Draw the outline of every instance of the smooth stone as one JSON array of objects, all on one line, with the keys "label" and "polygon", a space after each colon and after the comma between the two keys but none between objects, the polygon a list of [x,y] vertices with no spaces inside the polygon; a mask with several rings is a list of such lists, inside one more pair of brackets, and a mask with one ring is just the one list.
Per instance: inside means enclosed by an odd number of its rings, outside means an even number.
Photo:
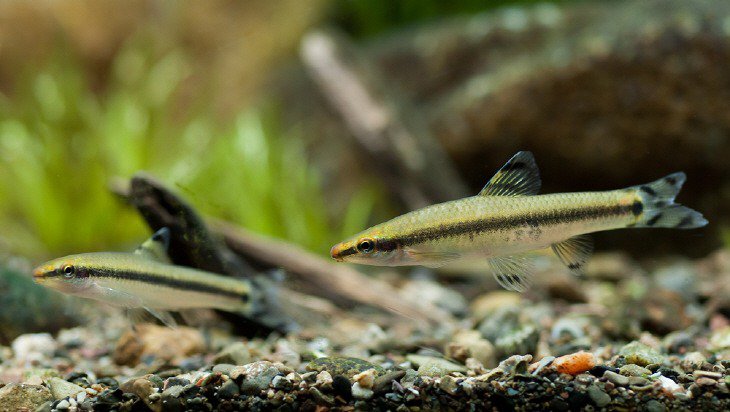
[{"label": "smooth stone", "polygon": [[244,342],[235,342],[227,346],[218,353],[214,358],[213,362],[220,364],[244,365],[250,362],[251,358],[248,346]]},{"label": "smooth stone", "polygon": [[83,392],[86,390],[80,386],[66,381],[60,378],[52,377],[45,380],[47,386],[48,386],[53,397],[56,400],[62,399],[68,397],[75,397],[79,392]]},{"label": "smooth stone", "polygon": [[587,392],[589,396],[595,405],[600,408],[604,407],[611,402],[611,397],[604,391],[595,385],[592,385],[587,388]]},{"label": "smooth stone", "polygon": [[457,364],[442,358],[432,357],[430,356],[409,354],[406,359],[415,365],[419,366],[418,371],[420,375],[432,376],[436,377],[456,372],[466,373],[467,369],[465,366]]},{"label": "smooth stone", "polygon": [[603,377],[607,379],[609,381],[619,386],[627,386],[629,383],[629,378],[620,374],[610,371],[606,371],[603,375]]},{"label": "smooth stone", "polygon": [[352,386],[351,390],[352,396],[356,399],[360,399],[364,400],[372,398],[374,394],[372,389],[361,386],[359,382],[355,382]]},{"label": "smooth stone", "polygon": [[131,393],[137,395],[152,411],[159,411],[161,408],[161,401],[162,397],[151,398],[151,395],[156,394],[158,391],[157,385],[149,378],[159,378],[152,375],[142,376],[144,377],[132,378],[120,385],[121,390],[126,393]]},{"label": "smooth stone", "polygon": [[652,364],[662,364],[664,361],[664,357],[659,352],[645,344],[637,341],[633,341],[625,345],[620,349],[619,354],[625,357],[627,363],[635,364],[641,366],[646,366]]},{"label": "smooth stone", "polygon": [[664,405],[658,401],[656,400],[651,400],[646,403],[645,408],[646,412],[662,412],[666,411],[666,409]]},{"label": "smooth stone", "polygon": [[56,405],[56,409],[61,410],[68,410],[70,407],[71,406],[69,401],[65,399],[63,399]]},{"label": "smooth stone", "polygon": [[239,385],[242,393],[253,395],[265,390],[268,389],[272,381],[279,373],[278,369],[272,366],[267,366],[265,367],[257,368],[256,373],[247,373],[246,375]]},{"label": "smooth stone", "polygon": [[240,390],[238,384],[232,380],[227,380],[218,390],[218,394],[221,398],[226,399],[230,399],[240,394]]},{"label": "smooth stone", "polygon": [[218,372],[222,374],[230,376],[231,372],[236,366],[237,365],[229,364],[217,364],[212,368],[212,372]]},{"label": "smooth stone", "polygon": [[341,375],[351,378],[355,375],[370,369],[375,369],[379,376],[385,370],[379,366],[358,358],[346,357],[325,357],[312,360],[306,367],[307,370],[320,372],[325,371],[329,372],[332,376]]},{"label": "smooth stone", "polygon": [[0,389],[0,406],[8,411],[27,410],[35,410],[53,399],[51,392],[47,387],[40,385],[30,385],[24,384],[10,383]]},{"label": "smooth stone", "polygon": [[623,366],[619,369],[620,373],[625,376],[645,376],[653,374],[651,371],[643,367],[639,366],[635,364],[628,364]]}]

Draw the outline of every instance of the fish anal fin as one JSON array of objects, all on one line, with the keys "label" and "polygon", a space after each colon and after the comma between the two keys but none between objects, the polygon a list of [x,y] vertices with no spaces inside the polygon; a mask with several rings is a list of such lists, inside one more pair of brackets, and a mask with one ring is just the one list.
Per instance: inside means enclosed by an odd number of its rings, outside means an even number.
[{"label": "fish anal fin", "polygon": [[552,244],[551,247],[562,263],[568,267],[573,274],[580,277],[583,273],[585,264],[589,258],[593,251],[593,243],[591,238],[586,235],[579,235],[558,243]]},{"label": "fish anal fin", "polygon": [[539,191],[541,187],[541,180],[539,175],[539,171],[532,153],[528,151],[520,151],[513,156],[489,181],[479,193],[478,196],[519,196],[536,195]]},{"label": "fish anal fin", "polygon": [[459,258],[460,254],[453,252],[422,251],[410,249],[406,249],[405,252],[412,260],[420,265],[434,268],[443,266],[444,265]]},{"label": "fish anal fin", "polygon": [[156,232],[142,244],[135,249],[134,253],[143,257],[158,261],[165,263],[171,263],[167,253],[170,241],[170,232],[167,227],[163,227]]},{"label": "fish anal fin", "polygon": [[532,256],[522,254],[518,255],[493,257],[488,260],[494,276],[499,285],[508,290],[523,292],[528,289],[532,282],[532,278],[534,270],[534,261]]}]

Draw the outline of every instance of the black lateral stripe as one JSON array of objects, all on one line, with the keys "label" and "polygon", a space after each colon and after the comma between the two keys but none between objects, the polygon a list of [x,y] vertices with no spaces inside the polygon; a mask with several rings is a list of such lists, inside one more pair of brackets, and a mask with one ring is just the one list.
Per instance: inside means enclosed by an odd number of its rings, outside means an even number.
[{"label": "black lateral stripe", "polygon": [[417,244],[422,242],[468,234],[474,235],[488,231],[496,231],[510,228],[526,224],[536,227],[542,225],[551,225],[574,222],[587,219],[620,215],[634,213],[634,204],[620,205],[576,208],[553,211],[546,211],[540,214],[534,214],[499,218],[487,217],[483,219],[474,221],[460,222],[449,226],[443,225],[418,230],[392,239],[400,245],[405,246]]},{"label": "black lateral stripe", "polygon": [[655,190],[654,189],[647,185],[642,185],[640,188],[640,189],[651,196],[656,196],[657,194]]},{"label": "black lateral stripe", "polygon": [[182,290],[222,295],[242,300],[243,302],[247,302],[249,298],[249,293],[241,293],[202,282],[177,279],[140,272],[125,270],[113,270],[103,269],[105,270],[94,269],[93,276],[128,280],[170,287]]}]

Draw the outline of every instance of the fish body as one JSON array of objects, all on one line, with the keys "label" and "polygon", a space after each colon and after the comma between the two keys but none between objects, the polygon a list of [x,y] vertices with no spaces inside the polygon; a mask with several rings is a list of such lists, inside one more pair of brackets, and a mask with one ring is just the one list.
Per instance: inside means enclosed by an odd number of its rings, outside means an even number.
[{"label": "fish body", "polygon": [[249,315],[262,315],[268,299],[275,298],[273,290],[266,294],[262,286],[252,280],[232,278],[188,267],[171,264],[166,253],[169,242],[169,230],[163,227],[132,253],[101,252],[72,255],[52,260],[37,267],[33,272],[34,281],[40,284],[67,294],[92,299],[116,306],[127,308],[143,308],[167,324],[174,324],[172,318],[164,311],[200,308],[218,309]]},{"label": "fish body", "polygon": [[133,308],[138,307],[166,310],[173,310],[193,308],[212,308],[233,311],[244,311],[249,309],[251,288],[247,281],[230,278],[191,268],[163,263],[136,254],[128,253],[101,252],[73,255],[50,261],[35,270],[34,277],[37,282],[68,294],[93,299],[117,306]]},{"label": "fish body", "polygon": [[374,265],[396,266],[407,265],[439,266],[455,260],[487,259],[498,282],[508,289],[523,291],[529,286],[531,266],[530,252],[550,247],[570,270],[579,275],[592,250],[592,242],[585,234],[600,231],[631,227],[663,227],[687,229],[704,226],[708,222],[697,212],[673,202],[686,178],[684,173],[678,172],[648,184],[613,191],[568,193],[537,195],[541,184],[537,167],[531,152],[519,152],[503,166],[478,195],[434,205],[405,214],[366,230],[332,248],[331,255],[335,260]]}]

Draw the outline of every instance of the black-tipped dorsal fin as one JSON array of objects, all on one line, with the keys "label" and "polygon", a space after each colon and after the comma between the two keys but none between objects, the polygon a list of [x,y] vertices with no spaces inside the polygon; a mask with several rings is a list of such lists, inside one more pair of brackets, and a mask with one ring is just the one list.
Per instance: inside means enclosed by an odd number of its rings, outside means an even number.
[{"label": "black-tipped dorsal fin", "polygon": [[534,269],[534,260],[532,256],[524,254],[519,255],[494,257],[489,259],[488,262],[499,285],[508,290],[523,292],[528,289],[532,282],[532,277]]},{"label": "black-tipped dorsal fin", "polygon": [[591,238],[586,235],[580,235],[568,239],[562,242],[553,244],[552,249],[556,254],[562,263],[568,267],[575,276],[582,276],[584,267],[593,250],[593,243]]},{"label": "black-tipped dorsal fin", "polygon": [[154,260],[166,263],[171,263],[167,254],[170,241],[170,233],[168,227],[163,227],[156,232],[147,240],[135,249],[134,253],[143,257]]},{"label": "black-tipped dorsal fin", "polygon": [[520,151],[513,156],[490,180],[480,192],[479,196],[519,196],[536,195],[539,191],[541,187],[541,180],[539,175],[539,171],[532,153],[528,151]]}]

